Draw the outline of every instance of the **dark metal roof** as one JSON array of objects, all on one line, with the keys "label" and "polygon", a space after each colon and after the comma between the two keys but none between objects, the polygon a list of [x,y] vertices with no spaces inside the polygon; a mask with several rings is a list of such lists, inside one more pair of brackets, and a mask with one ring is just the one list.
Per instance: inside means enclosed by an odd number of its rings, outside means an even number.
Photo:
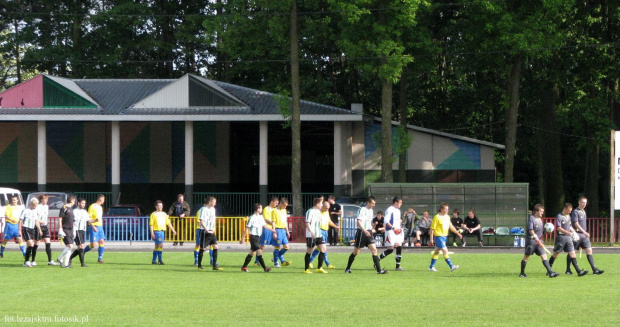
[{"label": "dark metal roof", "polygon": [[174,79],[156,80],[124,80],[118,79],[104,80],[98,79],[96,80],[74,80],[74,82],[93,98],[103,109],[103,114],[118,114],[130,106],[142,99],[156,92],[165,86],[175,81]]},{"label": "dark metal roof", "polygon": [[88,115],[99,114],[103,111],[101,109],[93,108],[0,108],[0,115],[65,115]]},{"label": "dark metal roof", "polygon": [[227,107],[192,107],[188,108],[129,108],[123,111],[122,114],[135,115],[236,115],[246,115],[253,114],[252,110],[246,107],[235,108]]}]

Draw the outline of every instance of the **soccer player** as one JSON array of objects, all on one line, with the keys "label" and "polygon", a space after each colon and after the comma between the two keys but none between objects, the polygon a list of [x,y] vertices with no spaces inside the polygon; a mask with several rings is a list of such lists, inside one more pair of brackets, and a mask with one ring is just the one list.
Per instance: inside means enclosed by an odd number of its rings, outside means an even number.
[{"label": "soccer player", "polygon": [[284,260],[284,254],[289,250],[289,240],[290,234],[287,221],[287,214],[288,199],[284,197],[279,202],[278,208],[272,210],[272,221],[275,228],[275,231],[272,236],[272,244],[274,247],[273,258],[274,256],[274,267],[279,268],[281,267],[277,260],[280,260],[282,266],[289,266],[292,262]]},{"label": "soccer player", "polygon": [[[264,219],[266,223],[272,227],[272,230],[264,229],[260,239],[261,245],[261,251],[263,251],[265,246],[272,245],[275,226],[273,220],[273,211],[276,210],[279,204],[279,199],[277,196],[273,196],[268,206],[263,209],[262,214]],[[257,267],[259,264],[258,259],[254,262]],[[274,267],[278,268],[279,266],[277,265]],[[274,264],[278,264],[275,261]]]},{"label": "soccer player", "polygon": [[256,254],[256,257],[265,273],[271,271],[271,268],[266,268],[262,255],[262,251],[260,248],[260,238],[264,229],[270,229],[272,226],[267,225],[263,217],[261,216],[262,212],[262,205],[257,202],[254,206],[254,210],[253,214],[249,219],[246,225],[246,228],[243,233],[239,242],[242,245],[247,234],[250,234],[250,243],[251,251],[246,257],[243,265],[240,271],[249,272],[247,267],[253,256]]},{"label": "soccer player", "polygon": [[198,212],[198,216],[200,220],[201,232],[200,240],[201,240],[198,262],[198,270],[205,270],[202,266],[202,261],[205,249],[212,245],[213,249],[212,252],[213,256],[212,269],[216,271],[220,271],[224,268],[220,268],[217,264],[218,249],[217,240],[217,236],[215,235],[216,225],[216,221],[215,206],[217,201],[215,197],[211,196],[204,200],[204,205]]},{"label": "soccer player", "polygon": [[39,233],[39,235],[42,235],[38,217],[39,213],[36,206],[40,203],[37,198],[32,198],[29,203],[29,207],[23,210],[19,218],[19,223],[20,237],[23,237],[27,244],[27,248],[26,252],[25,259],[23,266],[26,267],[32,267],[30,259],[33,250],[35,239],[35,233]]},{"label": "soccer player", "polygon": [[322,201],[321,198],[314,198],[313,203],[313,207],[306,212],[306,219],[305,223],[306,227],[306,241],[307,249],[305,257],[305,273],[309,274],[313,273],[309,270],[310,257],[314,247],[319,245],[320,251],[318,258],[318,267],[316,271],[319,273],[328,273],[322,267],[326,250],[326,247],[323,241],[320,228],[321,218],[320,209],[322,205]]},{"label": "soccer player", "polygon": [[155,211],[150,215],[149,224],[149,228],[151,236],[155,243],[153,254],[152,264],[164,265],[162,258],[163,250],[163,246],[165,238],[166,227],[169,227],[174,235],[176,236],[177,232],[172,226],[170,222],[169,216],[163,211],[163,205],[162,201],[158,200],[155,203]]},{"label": "soccer player", "polygon": [[[587,216],[585,210],[584,210],[587,204],[587,197],[581,196],[578,200],[578,208],[572,211],[571,216],[571,220],[573,228],[577,233],[579,237],[579,241],[573,242],[574,250],[585,247],[588,261],[595,275],[604,273],[604,271],[599,269],[595,266],[592,254],[592,248],[590,240],[590,235],[587,231]],[[566,274],[572,274],[570,267],[571,261],[570,256],[567,256],[567,263]]]},{"label": "soccer player", "polygon": [[386,233],[385,244],[388,248],[378,257],[382,259],[386,257],[396,249],[396,255],[395,259],[396,263],[396,271],[401,271],[405,270],[401,266],[401,261],[402,245],[404,238],[401,221],[401,215],[400,208],[402,205],[402,200],[397,195],[393,199],[393,205],[386,209],[385,216],[385,223]]},{"label": "soccer player", "polygon": [[[331,218],[329,213],[330,205],[329,201],[324,201],[321,210],[321,222],[320,226],[321,230],[321,238],[322,236],[326,245],[328,241],[328,234],[329,228],[333,228],[337,230],[340,229],[338,225],[334,224]],[[315,258],[320,252],[319,246],[313,252],[310,258],[310,268],[314,268],[313,267],[312,263]],[[325,252],[324,261],[328,269],[335,269],[336,267],[330,264],[327,252]]]},{"label": "soccer player", "polygon": [[74,229],[74,217],[73,206],[75,203],[76,197],[72,195],[67,198],[67,202],[60,211],[59,216],[59,230],[58,232],[59,238],[62,237],[63,241],[66,246],[57,260],[61,267],[62,268],[66,268],[69,264],[69,258],[72,252],[74,241],[75,234]]},{"label": "soccer player", "polygon": [[447,203],[442,203],[438,214],[434,216],[431,225],[430,233],[431,247],[434,243],[435,248],[428,271],[436,272],[438,271],[435,267],[438,258],[439,252],[443,252],[443,256],[451,271],[454,271],[460,267],[457,265],[453,265],[451,260],[449,257],[446,242],[447,244],[447,238],[449,231],[451,231],[462,239],[463,237],[453,226],[450,221],[450,216],[448,215],[449,207]]},{"label": "soccer player", "polygon": [[12,239],[15,239],[19,246],[23,256],[27,255],[26,254],[26,248],[23,244],[23,240],[21,232],[21,228],[19,228],[19,218],[24,208],[23,206],[18,204],[19,200],[17,196],[11,196],[11,204],[7,205],[5,212],[6,222],[4,231],[3,235],[3,239],[2,243],[0,247],[0,258],[4,258],[4,252],[7,242]]},{"label": "soccer player", "polygon": [[345,273],[351,274],[351,269],[350,269],[355,258],[360,252],[362,247],[367,247],[371,250],[374,266],[378,274],[386,274],[387,270],[380,269],[380,262],[375,244],[375,240],[372,234],[372,229],[371,222],[373,218],[373,211],[376,201],[373,196],[369,196],[366,202],[366,206],[361,208],[360,209],[358,216],[356,220],[357,228],[355,236],[355,247],[349,258]]},{"label": "soccer player", "polygon": [[586,275],[589,271],[585,270],[581,270],[578,265],[575,254],[574,245],[572,240],[572,236],[575,231],[571,225],[571,220],[570,216],[573,207],[571,203],[565,203],[563,211],[556,216],[556,224],[557,234],[555,240],[555,244],[552,257],[549,261],[550,265],[552,266],[560,251],[568,252],[571,261],[579,277]]},{"label": "soccer player", "polygon": [[543,265],[547,270],[547,274],[551,279],[560,275],[552,270],[547,258],[544,248],[539,243],[543,233],[543,223],[541,219],[544,213],[544,208],[541,204],[536,204],[533,209],[533,215],[530,215],[527,225],[528,239],[525,249],[525,253],[521,263],[521,271],[519,277],[526,278],[525,269],[528,260],[533,253],[541,257]]},{"label": "soccer player", "polygon": [[36,266],[36,254],[39,243],[42,238],[45,244],[47,257],[48,257],[48,265],[59,265],[52,258],[52,254],[50,240],[50,234],[48,226],[48,219],[49,211],[48,202],[49,196],[43,194],[38,197],[39,204],[36,208],[40,211],[38,217],[41,230],[43,234],[41,235],[36,234],[35,237],[36,241],[33,248],[31,265]]},{"label": "soccer player", "polygon": [[[84,198],[80,198],[77,200],[78,206],[73,212],[74,218],[74,224],[75,236],[74,240],[77,248],[71,255],[68,264],[64,267],[72,268],[72,260],[78,255],[82,267],[89,267],[84,263],[84,258],[86,242],[86,237],[87,225],[95,223],[96,219],[91,219],[92,216],[86,210],[86,201]],[[94,232],[96,233],[96,226],[93,225]]]},{"label": "soccer player", "polygon": [[103,259],[104,249],[105,233],[103,227],[103,221],[102,217],[103,213],[103,205],[105,201],[105,195],[99,194],[95,203],[91,204],[88,209],[88,213],[91,218],[94,221],[88,225],[88,233],[90,241],[90,245],[84,249],[84,253],[88,252],[95,247],[96,242],[100,243],[99,244],[98,251],[98,263],[102,264],[104,263]]}]

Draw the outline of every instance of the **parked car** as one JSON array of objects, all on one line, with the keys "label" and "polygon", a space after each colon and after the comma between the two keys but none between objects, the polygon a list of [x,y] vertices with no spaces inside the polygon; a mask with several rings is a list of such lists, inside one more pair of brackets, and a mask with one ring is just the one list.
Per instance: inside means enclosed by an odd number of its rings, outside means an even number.
[{"label": "parked car", "polygon": [[125,241],[128,240],[149,240],[150,238],[148,224],[148,215],[142,206],[133,204],[111,205],[103,216],[106,235],[106,239],[111,240]]},{"label": "parked car", "polygon": [[28,194],[26,203],[29,203],[32,198],[38,198],[39,196],[44,194],[48,196],[48,210],[49,208],[48,215],[50,217],[59,217],[59,213],[63,206],[67,201],[67,199],[70,193],[60,192],[36,192]]}]

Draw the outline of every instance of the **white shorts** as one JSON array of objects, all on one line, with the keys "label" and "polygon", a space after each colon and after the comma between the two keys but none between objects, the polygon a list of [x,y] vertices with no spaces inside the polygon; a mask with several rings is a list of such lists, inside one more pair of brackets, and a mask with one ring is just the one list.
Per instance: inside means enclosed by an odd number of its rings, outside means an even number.
[{"label": "white shorts", "polygon": [[392,230],[385,232],[385,240],[384,244],[388,247],[395,246],[395,244],[402,244],[404,240],[404,231],[401,230],[401,233],[398,235],[395,234],[393,230]]}]

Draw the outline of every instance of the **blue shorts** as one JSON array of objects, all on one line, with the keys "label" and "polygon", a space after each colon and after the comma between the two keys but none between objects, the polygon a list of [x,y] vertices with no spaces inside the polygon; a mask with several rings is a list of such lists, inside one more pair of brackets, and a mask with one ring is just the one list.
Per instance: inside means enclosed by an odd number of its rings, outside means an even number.
[{"label": "blue shorts", "polygon": [[6,223],[5,229],[3,235],[3,240],[10,240],[14,238],[18,238],[19,236],[18,224],[16,224]]},{"label": "blue shorts", "polygon": [[261,235],[260,244],[263,246],[267,245],[271,245],[273,241],[273,232],[269,230],[265,229],[263,230],[263,234]]},{"label": "blue shorts", "polygon": [[321,235],[325,243],[329,242],[328,241],[328,231],[324,230],[321,230]]},{"label": "blue shorts", "polygon": [[196,228],[195,235],[195,243],[198,247],[200,244],[200,240],[201,230],[199,227],[197,230]]},{"label": "blue shorts", "polygon": [[441,248],[447,248],[446,241],[447,243],[447,236],[434,236],[434,240],[435,246],[437,248],[443,249]]},{"label": "blue shorts", "polygon": [[273,235],[272,238],[272,243],[270,243],[274,246],[288,245],[289,243],[286,231],[286,229],[281,228],[277,228],[276,231],[277,235],[277,239],[273,239]]},{"label": "blue shorts", "polygon": [[154,238],[155,245],[158,245],[164,243],[165,237],[165,231],[154,231],[155,240]]},{"label": "blue shorts", "polygon": [[93,232],[92,226],[89,225],[87,230],[89,237],[91,243],[95,243],[99,241],[100,240],[104,240],[106,239],[105,234],[103,227],[104,226],[96,226],[97,228],[97,232]]}]

